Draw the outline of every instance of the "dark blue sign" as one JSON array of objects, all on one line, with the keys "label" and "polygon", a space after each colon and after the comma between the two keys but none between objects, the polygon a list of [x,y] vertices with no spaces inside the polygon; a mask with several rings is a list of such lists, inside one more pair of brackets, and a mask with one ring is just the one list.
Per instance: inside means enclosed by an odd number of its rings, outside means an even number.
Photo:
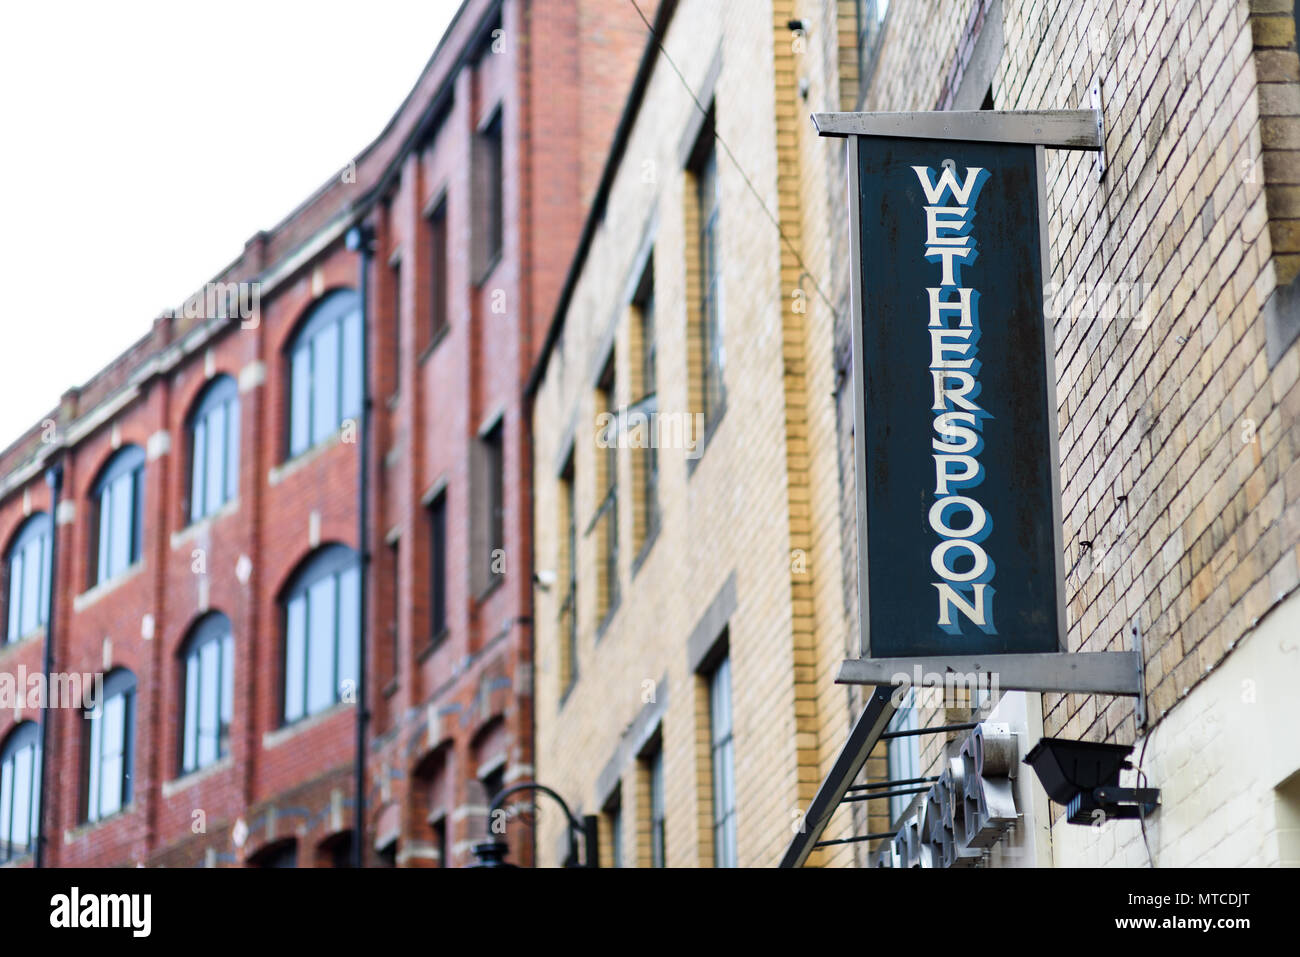
[{"label": "dark blue sign", "polygon": [[864,467],[866,512],[863,529],[864,643],[870,658],[1061,651],[1059,490],[1056,484],[1054,392],[1043,311],[1043,249],[1036,147],[1029,145],[857,136],[859,287],[859,465]]}]

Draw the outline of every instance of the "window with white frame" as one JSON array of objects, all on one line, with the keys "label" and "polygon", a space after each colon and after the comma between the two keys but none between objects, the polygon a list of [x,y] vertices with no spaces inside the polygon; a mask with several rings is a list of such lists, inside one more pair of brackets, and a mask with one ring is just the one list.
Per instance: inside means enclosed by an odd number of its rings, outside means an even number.
[{"label": "window with white frame", "polygon": [[34,851],[38,833],[41,796],[40,789],[40,770],[41,756],[39,727],[34,721],[23,721],[12,729],[0,747],[0,865]]},{"label": "window with white frame", "polygon": [[331,545],[318,550],[294,576],[282,596],[284,639],[283,721],[288,724],[325,710],[342,701],[349,686],[354,688],[359,674],[360,620],[360,577],[356,553],[344,545]]},{"label": "window with white frame", "polygon": [[290,341],[287,351],[290,382],[288,452],[290,457],[301,454],[330,436],[348,419],[361,412],[362,340],[360,297],[352,290],[338,290],[327,295],[314,306]]},{"label": "window with white frame", "polygon": [[233,378],[223,375],[214,380],[205,390],[190,414],[188,427],[190,455],[190,519],[193,523],[211,515],[237,496],[239,461],[239,405],[237,385]]},{"label": "window with white frame", "polygon": [[85,759],[84,821],[94,822],[117,813],[129,805],[132,799],[136,678],[130,671],[119,669],[105,677],[102,699],[93,710],[86,712],[83,733]]},{"label": "window with white frame", "polygon": [[233,637],[229,619],[219,613],[211,613],[196,623],[182,648],[181,657],[184,679],[181,772],[188,773],[213,764],[228,753],[233,710]]},{"label": "window with white frame", "polygon": [[5,629],[5,642],[14,642],[35,632],[45,625],[49,606],[53,526],[48,515],[41,512],[28,518],[21,527],[8,548],[4,571],[7,575]]}]

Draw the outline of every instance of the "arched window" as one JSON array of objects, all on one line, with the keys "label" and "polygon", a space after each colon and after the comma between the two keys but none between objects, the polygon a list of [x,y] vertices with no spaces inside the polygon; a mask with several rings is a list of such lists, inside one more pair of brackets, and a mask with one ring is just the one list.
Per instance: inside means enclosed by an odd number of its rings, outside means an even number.
[{"label": "arched window", "polygon": [[204,617],[194,626],[181,651],[184,713],[181,748],[181,773],[188,773],[212,764],[227,754],[233,710],[233,638],[229,620],[219,612]]},{"label": "arched window", "polygon": [[188,421],[190,460],[190,521],[197,521],[214,513],[222,506],[236,497],[238,489],[239,449],[239,403],[236,382],[231,376],[223,375],[215,379],[205,390],[191,412]]},{"label": "arched window", "polygon": [[294,576],[282,594],[284,638],[283,720],[286,724],[322,711],[343,700],[346,692],[354,688],[358,677],[358,660],[360,640],[360,579],[356,553],[347,546],[333,545],[318,550]]},{"label": "arched window", "polygon": [[345,419],[359,414],[361,405],[361,317],[359,296],[351,290],[340,290],[326,296],[313,309],[291,340],[287,350],[290,375],[289,456],[295,456],[314,446],[337,430]]},{"label": "arched window", "polygon": [[103,696],[94,709],[84,713],[83,747],[86,756],[85,765],[84,818],[88,822],[94,822],[118,812],[130,803],[132,796],[136,678],[130,671],[119,669],[106,676],[103,686]]},{"label": "arched window", "polygon": [[93,511],[91,564],[92,574],[91,586],[103,583],[122,573],[140,558],[143,534],[143,484],[145,457],[143,450],[137,446],[128,446],[116,453],[108,462],[92,487],[92,507]]},{"label": "arched window", "polygon": [[5,567],[7,576],[5,641],[13,642],[34,632],[46,623],[50,592],[52,524],[47,514],[41,513],[33,516],[24,523],[10,545],[6,554]]},{"label": "arched window", "polygon": [[40,810],[40,764],[41,758],[39,729],[35,722],[27,721],[19,724],[12,730],[0,748],[0,865],[34,850]]}]

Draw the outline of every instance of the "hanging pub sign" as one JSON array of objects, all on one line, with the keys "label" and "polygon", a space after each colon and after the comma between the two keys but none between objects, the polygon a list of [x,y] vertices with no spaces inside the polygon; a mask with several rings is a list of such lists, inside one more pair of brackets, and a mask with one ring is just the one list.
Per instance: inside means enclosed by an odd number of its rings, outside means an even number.
[{"label": "hanging pub sign", "polygon": [[[1048,275],[1045,148],[1096,152],[1098,176],[1105,168],[1101,87],[1093,84],[1093,110],[813,114],[819,135],[847,138],[861,654],[841,662],[837,682],[875,686],[783,855],[781,867],[802,867],[892,720],[906,686],[921,686],[1102,693],[1137,696],[1139,724],[1145,723],[1140,633],[1135,627],[1133,651],[1067,652],[1053,330],[1045,316],[1043,288]],[[890,848],[898,863],[957,862],[994,840],[1017,815],[1001,761],[994,781],[963,773],[961,816],[943,811],[958,792],[943,775],[918,814],[902,822]],[[992,770],[979,756],[973,743],[972,765]]]},{"label": "hanging pub sign", "polygon": [[1053,652],[1061,646],[1062,623],[1059,496],[1056,491],[1054,390],[1042,299],[1043,280],[1035,148],[1027,145],[877,137],[858,140],[856,165],[861,303],[859,336],[863,363],[858,389],[864,412],[859,439],[865,461],[864,573],[869,597],[863,628],[875,657],[927,656],[958,653]]},{"label": "hanging pub sign", "polygon": [[[944,662],[944,670],[991,671],[993,659],[1011,665],[1011,657],[1040,671],[1065,650],[1064,579],[1053,330],[1045,315],[1043,289],[1048,276],[1043,145],[1097,149],[1097,115],[1089,110],[1047,113],[818,114],[813,119],[822,135],[848,136],[848,155],[862,660],[845,662],[840,680],[881,681],[883,669],[862,663]],[[1082,657],[1128,687],[1132,659]],[[1013,666],[1008,687],[1033,687],[1037,678]]]}]

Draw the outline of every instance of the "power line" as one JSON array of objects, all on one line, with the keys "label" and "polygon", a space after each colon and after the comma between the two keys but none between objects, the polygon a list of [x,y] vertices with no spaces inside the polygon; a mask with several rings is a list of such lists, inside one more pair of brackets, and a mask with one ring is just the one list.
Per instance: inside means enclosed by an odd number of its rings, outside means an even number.
[{"label": "power line", "polygon": [[[816,292],[831,312],[833,318],[838,318],[837,310],[804,260],[800,252],[782,229],[780,221],[770,209],[732,150],[720,133],[715,122],[713,126],[713,135],[740,174],[743,180],[784,243],[799,264],[802,274],[808,276]],[[639,16],[663,57],[677,77],[701,114],[707,117],[708,112],[666,49],[662,40],[635,0],[629,0]]]}]

